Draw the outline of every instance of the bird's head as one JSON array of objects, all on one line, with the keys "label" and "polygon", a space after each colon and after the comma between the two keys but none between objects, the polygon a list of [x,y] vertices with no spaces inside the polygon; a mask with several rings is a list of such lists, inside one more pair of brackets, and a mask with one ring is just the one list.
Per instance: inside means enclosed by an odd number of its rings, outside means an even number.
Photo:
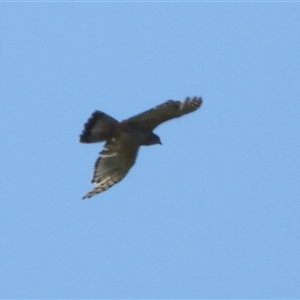
[{"label": "bird's head", "polygon": [[158,144],[162,145],[160,138],[160,137],[152,132],[147,136],[147,137],[144,142],[143,145],[153,145]]}]

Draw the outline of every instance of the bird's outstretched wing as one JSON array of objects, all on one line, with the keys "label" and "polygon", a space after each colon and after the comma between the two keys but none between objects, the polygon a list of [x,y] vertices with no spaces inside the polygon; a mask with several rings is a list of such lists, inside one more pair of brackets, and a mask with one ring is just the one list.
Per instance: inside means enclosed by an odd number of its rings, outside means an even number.
[{"label": "bird's outstretched wing", "polygon": [[83,143],[90,143],[101,142],[107,140],[111,137],[112,133],[115,129],[119,122],[110,116],[100,111],[95,111],[84,125],[84,129],[81,135],[80,136],[80,142]]},{"label": "bird's outstretched wing", "polygon": [[134,116],[122,122],[137,126],[142,129],[152,130],[160,124],[168,120],[179,117],[192,112],[196,110],[201,106],[202,102],[202,98],[198,97],[191,98],[187,97],[183,102],[178,101],[170,100],[154,108],[135,116]]},{"label": "bird's outstretched wing", "polygon": [[114,138],[106,142],[103,152],[100,152],[101,156],[97,160],[95,164],[93,177],[92,182],[96,184],[95,188],[84,196],[83,199],[89,198],[108,189],[123,179],[133,165],[135,161],[139,147],[137,145],[133,145],[129,143],[123,143],[118,138]]}]

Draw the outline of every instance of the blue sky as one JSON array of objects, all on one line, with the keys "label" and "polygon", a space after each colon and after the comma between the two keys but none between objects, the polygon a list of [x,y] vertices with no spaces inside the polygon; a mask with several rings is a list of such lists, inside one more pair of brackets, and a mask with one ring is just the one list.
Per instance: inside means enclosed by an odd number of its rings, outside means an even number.
[{"label": "blue sky", "polygon": [[[0,298],[300,298],[300,191],[299,187],[300,113],[300,32],[299,3],[254,3],[0,3],[1,45],[0,49],[1,149],[1,199]],[[171,99],[182,100],[187,96],[203,96],[204,103],[200,110],[183,118],[165,123],[154,131],[162,138],[163,146],[142,147],[137,162],[124,180],[109,190],[87,201],[81,201],[82,196],[94,187],[90,184],[94,163],[103,144],[81,145],[78,140],[84,124],[94,110],[102,110],[120,121]]]}]

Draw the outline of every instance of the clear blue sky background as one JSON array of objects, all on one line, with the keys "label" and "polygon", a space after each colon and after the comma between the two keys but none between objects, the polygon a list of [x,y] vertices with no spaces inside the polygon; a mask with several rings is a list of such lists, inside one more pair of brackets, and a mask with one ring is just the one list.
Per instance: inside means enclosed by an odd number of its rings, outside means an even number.
[{"label": "clear blue sky background", "polygon": [[[0,3],[1,46],[0,50],[1,152],[1,200],[0,297],[5,298],[13,297],[76,298],[211,298],[300,297],[300,159],[300,3]],[[103,144],[85,145],[79,144],[78,138],[87,119],[94,110],[101,110],[121,120],[151,108],[169,99],[182,100],[187,96],[203,96],[204,103],[200,110],[180,119],[168,122],[156,129],[164,146],[143,147],[134,167],[123,181],[106,192],[86,201],[81,200],[82,196],[94,187],[90,183],[94,163]]]}]

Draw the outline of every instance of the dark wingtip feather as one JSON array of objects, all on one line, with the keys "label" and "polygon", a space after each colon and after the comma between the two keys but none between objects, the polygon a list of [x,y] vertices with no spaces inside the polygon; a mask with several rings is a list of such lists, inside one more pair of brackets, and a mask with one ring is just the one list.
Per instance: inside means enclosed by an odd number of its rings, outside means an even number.
[{"label": "dark wingtip feather", "polygon": [[100,116],[105,114],[97,110],[93,112],[91,116],[84,125],[84,129],[83,130],[79,137],[80,139],[79,138],[80,143],[89,143],[90,141],[90,135],[91,131],[93,128],[99,117]]},{"label": "dark wingtip feather", "polygon": [[202,105],[203,101],[202,97],[194,97],[192,98],[188,97],[187,96],[186,101],[189,101],[192,106],[196,109],[197,109]]}]

